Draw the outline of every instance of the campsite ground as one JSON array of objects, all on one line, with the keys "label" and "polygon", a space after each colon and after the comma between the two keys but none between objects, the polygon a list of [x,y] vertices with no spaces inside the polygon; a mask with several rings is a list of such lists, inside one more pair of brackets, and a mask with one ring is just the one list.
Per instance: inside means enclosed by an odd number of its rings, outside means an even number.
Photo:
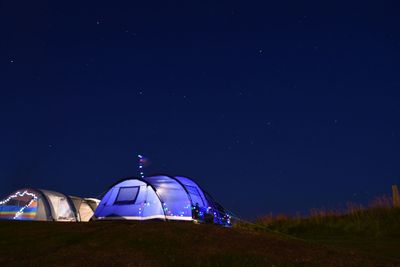
[{"label": "campsite ground", "polygon": [[[399,239],[380,239],[378,243],[372,239],[372,243],[347,240],[336,240],[334,236],[322,238],[293,237],[275,232],[263,226],[247,224],[231,228],[224,228],[211,225],[196,225],[191,223],[135,222],[121,221],[85,223],[18,222],[12,221],[0,221],[0,266],[173,266],[187,265],[196,266],[400,266],[400,253],[394,253],[400,246]],[[390,256],[381,253],[380,250],[391,251]]]}]

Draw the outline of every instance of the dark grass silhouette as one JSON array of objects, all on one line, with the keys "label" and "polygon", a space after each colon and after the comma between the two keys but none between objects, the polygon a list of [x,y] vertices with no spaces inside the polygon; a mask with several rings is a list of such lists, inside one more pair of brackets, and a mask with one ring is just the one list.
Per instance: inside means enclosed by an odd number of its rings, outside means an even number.
[{"label": "dark grass silhouette", "polygon": [[348,204],[347,209],[343,211],[320,209],[311,211],[309,216],[305,217],[298,216],[290,217],[282,215],[274,216],[266,216],[259,218],[256,222],[257,227],[263,227],[268,230],[277,232],[298,238],[307,241],[320,244],[325,244],[336,248],[353,250],[373,258],[378,262],[385,263],[391,262],[397,266],[400,266],[400,208],[393,207],[390,198],[384,197],[377,198],[367,207],[352,203]]},{"label": "dark grass silhouette", "polygon": [[378,198],[371,206],[366,208],[355,204],[349,204],[347,209],[343,211],[322,209],[312,210],[309,216],[305,217],[298,216],[290,217],[284,215],[260,217],[255,223],[243,222],[237,223],[231,229],[212,225],[200,225],[191,223],[144,221],[101,221],[86,223],[71,223],[0,221],[0,266],[400,266],[400,209],[392,207],[388,198]]},{"label": "dark grass silhouette", "polygon": [[372,257],[359,253],[352,249],[341,249],[293,238],[267,231],[260,226],[261,230],[244,227],[225,228],[211,225],[198,225],[190,223],[120,221],[106,222],[74,223],[31,222],[0,221],[0,266],[377,266],[377,261]]}]

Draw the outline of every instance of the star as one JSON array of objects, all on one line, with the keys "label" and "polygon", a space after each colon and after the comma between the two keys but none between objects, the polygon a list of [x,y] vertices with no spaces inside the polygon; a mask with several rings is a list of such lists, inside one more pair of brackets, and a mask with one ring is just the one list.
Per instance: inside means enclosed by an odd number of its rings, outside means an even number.
[{"label": "star", "polygon": [[301,23],[309,17],[305,15],[303,16],[300,18],[299,18],[298,22]]},{"label": "star", "polygon": [[10,63],[14,63],[14,60],[12,59],[11,58]]},{"label": "star", "polygon": [[131,36],[135,36],[138,34],[134,33],[136,32],[130,33],[131,32],[128,30],[123,31],[128,34],[129,34],[129,32]]}]

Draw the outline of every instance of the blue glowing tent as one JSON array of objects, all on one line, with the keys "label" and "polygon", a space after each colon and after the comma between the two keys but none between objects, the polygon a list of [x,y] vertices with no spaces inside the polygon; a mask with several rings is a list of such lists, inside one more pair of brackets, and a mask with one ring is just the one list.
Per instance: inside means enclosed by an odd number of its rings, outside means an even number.
[{"label": "blue glowing tent", "polygon": [[103,197],[95,212],[95,218],[99,220],[111,219],[142,220],[151,220],[153,219],[166,220],[208,222],[223,225],[230,225],[230,217],[223,207],[219,204],[207,193],[203,190],[192,180],[188,178],[179,176],[156,175],[147,177],[139,178],[134,177],[121,180],[109,188]]}]

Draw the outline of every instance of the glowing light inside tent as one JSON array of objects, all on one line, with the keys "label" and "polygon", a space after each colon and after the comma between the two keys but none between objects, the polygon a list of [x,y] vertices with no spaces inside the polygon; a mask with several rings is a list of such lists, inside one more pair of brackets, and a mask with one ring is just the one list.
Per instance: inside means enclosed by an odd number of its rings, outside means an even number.
[{"label": "glowing light inside tent", "polygon": [[17,219],[21,214],[23,214],[25,209],[29,207],[36,201],[37,201],[37,198],[36,197],[34,198],[26,205],[19,210],[15,215],[13,219]]},{"label": "glowing light inside tent", "polygon": [[[23,215],[25,210],[30,207],[33,206],[32,208],[37,208],[37,203],[38,197],[33,193],[26,191],[22,192],[22,193],[18,191],[14,194],[10,196],[6,199],[2,201],[0,201],[0,205],[5,205],[12,200],[18,197],[28,196],[32,197],[32,198],[29,202],[18,210],[13,217],[13,219],[17,219],[21,217],[21,215]],[[36,209],[33,211],[28,213],[25,219],[30,219],[35,213],[36,215]],[[1,210],[0,215],[9,215],[14,212],[12,211],[2,211]]]}]

